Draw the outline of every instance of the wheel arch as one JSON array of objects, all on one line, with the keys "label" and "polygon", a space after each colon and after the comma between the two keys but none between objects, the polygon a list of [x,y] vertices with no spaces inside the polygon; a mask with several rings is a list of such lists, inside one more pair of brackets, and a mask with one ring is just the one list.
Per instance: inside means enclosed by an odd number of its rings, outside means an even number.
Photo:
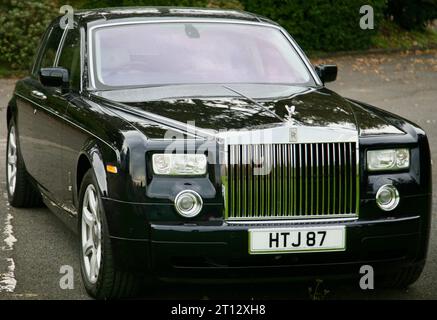
[{"label": "wheel arch", "polygon": [[81,153],[77,162],[76,171],[76,177],[75,184],[77,192],[77,195],[80,189],[81,184],[83,180],[84,176],[88,170],[92,168],[92,166],[91,162],[89,158],[85,153]]},{"label": "wheel arch", "polygon": [[105,166],[105,160],[104,155],[108,152],[115,153],[114,150],[105,150],[105,146],[100,145],[97,140],[90,140],[83,148],[79,154],[77,159],[76,166],[76,170],[74,179],[75,197],[75,202],[78,206],[79,202],[79,197],[80,187],[84,176],[90,168],[93,172],[96,178],[101,196],[106,197],[108,196],[108,187],[107,176]]},{"label": "wheel arch", "polygon": [[9,105],[8,104],[7,111],[7,127],[9,127],[9,124],[11,120],[12,116],[12,107]]},{"label": "wheel arch", "polygon": [[15,102],[13,99],[8,103],[7,108],[6,115],[7,127],[9,127],[9,125],[13,117],[14,113],[15,106]]}]

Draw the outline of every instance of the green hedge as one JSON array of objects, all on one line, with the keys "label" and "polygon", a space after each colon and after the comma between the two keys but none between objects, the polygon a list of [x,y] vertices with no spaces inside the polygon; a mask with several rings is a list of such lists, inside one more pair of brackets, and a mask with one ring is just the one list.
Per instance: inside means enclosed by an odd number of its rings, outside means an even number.
[{"label": "green hedge", "polygon": [[72,0],[70,1],[64,1],[65,3],[69,3],[78,8],[98,8],[120,6],[172,6],[195,7],[212,7],[232,9],[238,9],[243,10],[244,8],[239,0]]},{"label": "green hedge", "polygon": [[[247,11],[254,12],[268,17],[284,26],[304,49],[308,51],[330,51],[349,50],[366,49],[370,47],[372,37],[377,30],[379,23],[383,17],[383,11],[385,7],[385,0],[296,0],[243,0],[242,2]],[[375,30],[360,30],[359,23],[361,16],[359,12],[360,8],[364,3],[370,5],[374,8],[375,18]]]},{"label": "green hedge", "polygon": [[9,69],[21,70],[26,69],[30,66],[43,33],[52,19],[57,16],[58,9],[57,5],[54,1],[46,0],[33,1],[25,0],[1,0],[0,5],[0,63],[8,65]]},{"label": "green hedge", "polygon": [[437,18],[437,0],[389,0],[386,12],[388,16],[393,18],[396,23],[403,28],[408,30],[419,29],[425,29],[426,24]]}]

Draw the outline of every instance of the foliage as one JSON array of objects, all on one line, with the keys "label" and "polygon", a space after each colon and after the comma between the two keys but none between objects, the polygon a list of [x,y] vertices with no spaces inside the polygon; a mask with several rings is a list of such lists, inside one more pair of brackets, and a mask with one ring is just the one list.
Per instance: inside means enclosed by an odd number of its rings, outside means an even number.
[{"label": "foliage", "polygon": [[242,4],[237,0],[98,0],[94,1],[80,0],[65,1],[70,4],[77,8],[102,8],[107,7],[130,6],[170,6],[193,7],[225,8],[226,9],[238,9],[243,10]]},{"label": "foliage", "polygon": [[[362,16],[359,11],[363,4],[363,0],[337,0],[333,1],[319,0],[243,0],[242,2],[247,11],[254,12],[268,17],[285,27],[303,48],[307,51],[327,51],[350,50],[365,49],[370,47],[372,37],[378,30],[362,30],[359,26],[359,21]],[[375,17],[375,28],[377,29],[381,20],[385,6],[385,0],[369,0],[364,3],[373,6]]]},{"label": "foliage", "polygon": [[29,0],[1,0],[0,5],[0,39],[0,64],[9,65],[10,69],[24,69],[29,67],[33,58],[41,37],[50,22],[57,14],[58,10],[54,1],[50,0],[31,1]]},{"label": "foliage", "polygon": [[403,28],[408,30],[419,29],[425,29],[426,25],[433,20],[437,18],[437,0],[389,0],[388,3],[386,13],[389,16],[393,18],[393,21]]}]

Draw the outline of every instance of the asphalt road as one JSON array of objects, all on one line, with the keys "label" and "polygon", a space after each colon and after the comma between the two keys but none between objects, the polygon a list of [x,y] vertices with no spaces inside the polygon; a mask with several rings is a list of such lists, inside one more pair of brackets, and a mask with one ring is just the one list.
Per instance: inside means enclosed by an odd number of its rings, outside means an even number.
[{"label": "asphalt road", "polygon": [[[77,238],[52,214],[45,208],[28,210],[11,208],[7,203],[5,178],[6,130],[5,120],[6,116],[5,108],[13,90],[15,80],[0,80],[0,273],[0,299],[88,299],[81,283],[80,277]],[[338,81],[328,86],[343,95],[370,103],[401,115],[417,123],[426,130],[430,138],[433,159],[435,160],[437,149],[437,115],[436,111],[437,91],[437,51],[400,54],[344,57],[327,60],[339,65],[339,76]],[[191,285],[168,285],[145,290],[141,297],[147,299],[186,299],[243,298],[252,299],[310,299],[309,289],[317,286],[314,280],[306,283],[273,285],[205,286]],[[354,282],[339,283],[326,281],[319,286],[318,296],[325,299],[437,299],[437,206],[434,206],[432,233],[428,261],[424,272],[419,281],[407,290],[360,290],[358,284]],[[59,269],[64,265],[72,266],[74,273],[74,289],[61,289],[59,283],[62,276]],[[435,166],[433,172],[434,188],[437,181],[437,169]],[[437,197],[437,191],[433,199],[434,205]]]}]

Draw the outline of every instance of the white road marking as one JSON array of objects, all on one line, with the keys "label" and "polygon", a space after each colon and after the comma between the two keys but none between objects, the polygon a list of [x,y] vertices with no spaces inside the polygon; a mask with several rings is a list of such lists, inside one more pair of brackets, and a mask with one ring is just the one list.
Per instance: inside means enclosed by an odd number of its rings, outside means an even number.
[{"label": "white road marking", "polygon": [[17,281],[16,282],[15,275],[15,264],[13,259],[11,258],[6,258],[6,260],[8,264],[8,271],[5,273],[0,274],[0,292],[8,292],[13,293],[15,289]]},{"label": "white road marking", "polygon": [[13,227],[11,223],[13,217],[8,211],[5,221],[5,225],[3,231],[3,235],[5,236],[4,240],[3,240],[6,245],[2,246],[1,250],[6,251],[12,251],[13,249],[14,244],[17,240],[13,234]]},{"label": "white road marking", "polygon": [[[13,228],[12,223],[13,217],[10,211],[9,203],[7,201],[7,193],[2,194],[6,200],[7,213],[4,222],[5,224],[3,230],[4,240],[3,238],[4,245],[0,248],[4,252],[9,252],[9,257],[11,250],[13,252],[14,244],[17,240],[13,234]],[[0,274],[0,292],[14,292],[17,282],[15,278],[15,264],[13,258],[10,257],[5,259],[7,263],[7,271]]]}]

